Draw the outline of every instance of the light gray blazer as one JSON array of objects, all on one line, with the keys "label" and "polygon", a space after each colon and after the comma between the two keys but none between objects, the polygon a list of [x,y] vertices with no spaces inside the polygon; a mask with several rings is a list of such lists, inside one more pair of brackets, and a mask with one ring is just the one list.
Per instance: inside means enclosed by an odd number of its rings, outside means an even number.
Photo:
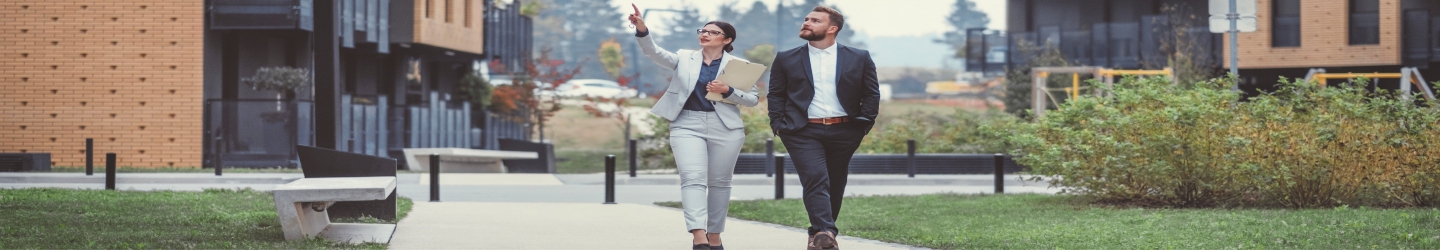
[{"label": "light gray blazer", "polygon": [[[666,92],[655,104],[649,112],[673,122],[678,117],[686,102],[692,95],[703,61],[701,52],[694,50],[679,50],[673,53],[660,47],[648,36],[636,38],[642,52],[662,68],[673,70],[673,75],[666,88]],[[731,95],[723,100],[727,102],[713,102],[714,107],[723,124],[729,129],[740,129],[744,127],[737,104],[752,107],[758,105],[758,86],[754,86],[749,91],[735,89]],[[723,73],[726,65],[732,60],[748,61],[735,57],[728,53],[724,53],[721,60],[719,73]]]}]

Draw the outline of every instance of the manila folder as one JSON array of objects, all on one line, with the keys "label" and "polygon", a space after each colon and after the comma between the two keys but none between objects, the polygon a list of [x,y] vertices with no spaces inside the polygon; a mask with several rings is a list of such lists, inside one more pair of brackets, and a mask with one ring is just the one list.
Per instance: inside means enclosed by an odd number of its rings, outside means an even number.
[{"label": "manila folder", "polygon": [[[766,66],[756,63],[746,62],[738,60],[733,60],[728,63],[721,73],[716,79],[738,91],[746,91],[752,88],[759,79],[766,69]],[[707,93],[705,98],[714,101],[724,101],[720,93]]]}]

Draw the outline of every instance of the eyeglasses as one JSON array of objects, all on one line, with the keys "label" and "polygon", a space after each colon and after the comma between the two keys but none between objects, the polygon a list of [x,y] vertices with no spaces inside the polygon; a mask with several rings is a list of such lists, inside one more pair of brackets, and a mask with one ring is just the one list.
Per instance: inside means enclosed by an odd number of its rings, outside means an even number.
[{"label": "eyeglasses", "polygon": [[716,31],[703,29],[697,29],[697,34],[699,35],[720,36],[724,35],[724,33],[720,31]]}]

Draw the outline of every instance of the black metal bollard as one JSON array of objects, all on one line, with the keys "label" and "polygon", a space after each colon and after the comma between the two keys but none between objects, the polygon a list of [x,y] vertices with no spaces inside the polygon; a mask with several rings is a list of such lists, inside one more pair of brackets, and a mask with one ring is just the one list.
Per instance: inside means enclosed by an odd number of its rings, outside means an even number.
[{"label": "black metal bollard", "polygon": [[106,167],[105,188],[108,190],[115,190],[116,186],[116,153],[106,153]]},{"label": "black metal bollard", "polygon": [[785,156],[775,156],[774,165],[775,175],[774,173],[775,181],[775,199],[778,200],[784,199],[784,187],[785,183],[784,172],[784,162]]},{"label": "black metal bollard", "polygon": [[616,159],[614,155],[607,155],[605,161],[605,200],[604,204],[615,204],[615,159]]},{"label": "black metal bollard", "polygon": [[914,178],[916,174],[916,163],[915,159],[916,149],[916,144],[915,140],[911,139],[907,141],[907,159],[908,177]]},{"label": "black metal bollard", "polygon": [[766,168],[766,177],[772,177],[775,172],[774,158],[775,156],[773,139],[767,139],[766,144],[766,156],[765,160]]},{"label": "black metal bollard", "polygon": [[628,142],[629,164],[629,177],[637,177],[637,171],[638,167],[637,160],[638,162],[637,153],[637,140],[631,138]]},{"label": "black metal bollard", "polygon": [[440,174],[440,156],[437,154],[431,154],[429,158],[430,196],[430,202],[440,202]]},{"label": "black metal bollard", "polygon": [[996,194],[1004,193],[1004,184],[1003,180],[1004,170],[1004,154],[998,153],[994,155],[994,180],[995,190],[994,190]]},{"label": "black metal bollard", "polygon": [[86,168],[85,170],[86,176],[93,176],[93,138],[86,138],[85,155],[85,160]]},{"label": "black metal bollard", "polygon": [[222,170],[224,166],[224,155],[220,152],[223,152],[223,138],[216,138],[216,144],[215,153],[216,151],[215,159],[215,163],[214,170],[216,176],[222,176]]}]

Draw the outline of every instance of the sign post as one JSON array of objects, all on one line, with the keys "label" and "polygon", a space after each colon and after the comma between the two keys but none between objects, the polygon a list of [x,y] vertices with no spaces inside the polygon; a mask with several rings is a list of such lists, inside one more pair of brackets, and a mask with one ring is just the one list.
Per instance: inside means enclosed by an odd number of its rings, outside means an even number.
[{"label": "sign post", "polygon": [[[1229,33],[1230,43],[1229,47],[1230,53],[1229,64],[1230,74],[1238,76],[1238,32],[1253,32],[1257,30],[1257,22],[1255,17],[1256,9],[1256,0],[1209,0],[1209,7],[1210,19],[1209,26],[1212,33]],[[1238,82],[1231,89],[1238,91]]]}]

